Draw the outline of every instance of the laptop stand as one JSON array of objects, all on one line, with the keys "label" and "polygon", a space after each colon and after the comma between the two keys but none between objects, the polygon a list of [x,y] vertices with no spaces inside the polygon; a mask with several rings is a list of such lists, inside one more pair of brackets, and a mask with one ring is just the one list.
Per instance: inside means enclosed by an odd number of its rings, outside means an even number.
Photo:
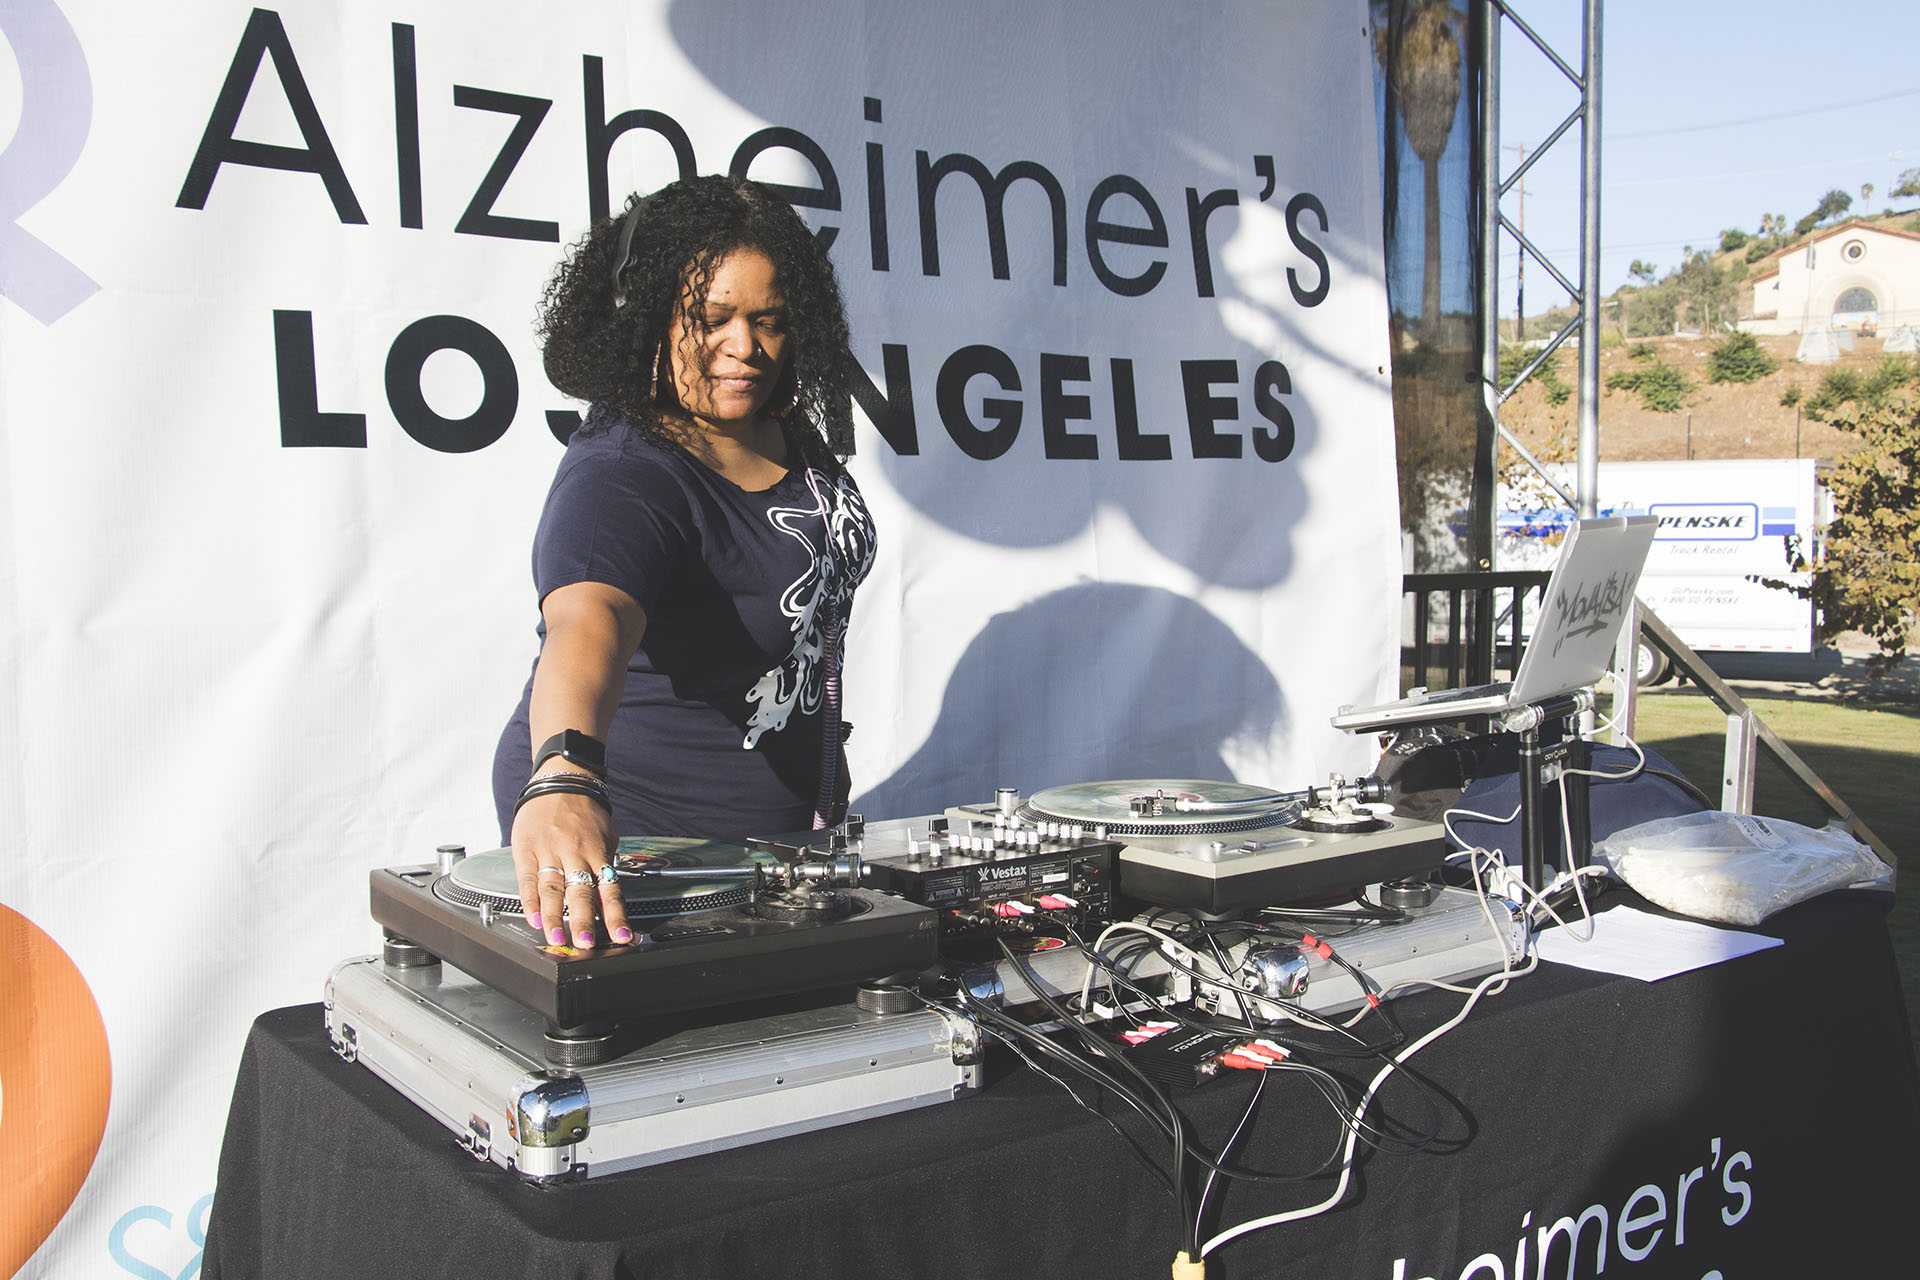
[{"label": "laptop stand", "polygon": [[[1521,848],[1523,877],[1528,887],[1538,893],[1546,887],[1545,852],[1547,846],[1545,788],[1553,779],[1565,777],[1563,792],[1568,839],[1566,871],[1588,866],[1591,856],[1591,829],[1587,770],[1591,765],[1590,745],[1579,734],[1575,718],[1593,706],[1592,689],[1582,689],[1510,711],[1503,718],[1503,726],[1518,737]],[[1542,730],[1553,730],[1550,738]]]}]

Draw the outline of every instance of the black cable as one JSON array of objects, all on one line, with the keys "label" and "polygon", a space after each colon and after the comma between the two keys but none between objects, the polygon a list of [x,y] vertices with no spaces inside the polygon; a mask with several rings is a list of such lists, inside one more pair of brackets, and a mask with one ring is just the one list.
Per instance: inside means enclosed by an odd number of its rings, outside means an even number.
[{"label": "black cable", "polygon": [[[1351,1050],[1320,1044],[1277,1029],[1265,1031],[1264,1036],[1294,1051],[1346,1058],[1377,1058],[1411,1080],[1431,1122],[1425,1127],[1407,1124],[1405,1138],[1370,1123],[1347,1121],[1370,1149],[1403,1153],[1430,1149],[1438,1142],[1443,1121],[1436,1091],[1417,1074],[1401,1066],[1390,1051],[1405,1043],[1407,1035],[1386,1001],[1378,1000],[1372,979],[1328,945],[1324,958],[1349,973],[1363,995],[1376,997],[1371,1006],[1393,1033],[1385,1044],[1368,1044],[1346,1028],[1303,1009],[1291,1010],[1295,1016],[1355,1043]],[[1224,974],[1230,968],[1213,935],[1217,932],[1236,931],[1235,925],[1222,922],[1194,922],[1195,928],[1206,937]],[[1168,956],[1166,962],[1203,982],[1216,982]],[[1355,1113],[1352,1101],[1337,1102],[1330,1095],[1328,1099],[1345,1116],[1352,1117]],[[1261,1036],[1262,1032],[1248,1027],[1249,1034]],[[1236,1032],[1243,1028],[1227,1019]],[[1191,1025],[1212,1026],[1183,1019]]]},{"label": "black cable", "polygon": [[[1133,933],[1114,948],[1112,954],[1093,950],[1076,937],[1075,942],[1078,948],[1091,964],[1106,972],[1118,974],[1126,972],[1121,966],[1135,955],[1152,952],[1154,945],[1153,940]],[[1111,982],[1108,986],[1109,993],[1113,990]]]},{"label": "black cable", "polygon": [[1254,1027],[1252,1015],[1248,1007],[1247,998],[1228,985],[1227,979],[1234,969],[1220,945],[1215,930],[1203,929],[1203,934],[1219,967],[1221,976],[1214,984],[1221,989],[1234,991],[1234,1003],[1242,1015],[1241,1021],[1250,1035],[1256,1035],[1260,1032]]},{"label": "black cable", "polygon": [[[1289,1006],[1290,1016],[1352,1042],[1351,1049],[1299,1040],[1297,1034],[1274,1028],[1263,1029],[1226,1019],[1234,1030],[1256,1035],[1266,1035],[1300,1051],[1321,1053],[1329,1056],[1358,1058],[1378,1056],[1405,1042],[1403,1032],[1381,1044],[1372,1044],[1343,1027],[1307,1010]],[[1164,961],[1171,967],[1209,986],[1224,986],[1222,979],[1208,975],[1169,956],[1163,956]]]},{"label": "black cable", "polygon": [[1357,926],[1374,923],[1398,923],[1409,917],[1405,909],[1374,903],[1365,898],[1363,890],[1356,890],[1353,901],[1360,909],[1356,911],[1342,908],[1267,907],[1261,910],[1261,917],[1295,918],[1318,921],[1332,920]]},{"label": "black cable", "polygon": [[[1223,1162],[1230,1156],[1233,1146],[1252,1118],[1263,1095],[1268,1076],[1263,1069],[1258,1075],[1255,1087],[1240,1120],[1221,1148],[1220,1157]],[[1210,1175],[1202,1189],[1195,1215],[1197,1228],[1204,1218],[1207,1206],[1207,1197],[1213,1184],[1213,1176]]]},{"label": "black cable", "polygon": [[1145,1094],[1162,1108],[1171,1127],[1172,1147],[1171,1173],[1176,1189],[1176,1206],[1181,1225],[1181,1251],[1192,1257],[1197,1256],[1198,1225],[1191,1212],[1186,1176],[1187,1154],[1187,1135],[1185,1119],[1160,1087],[1142,1072],[1139,1067],[1103,1038],[1093,1032],[1060,1005],[1046,990],[1037,973],[1000,938],[1000,949],[1008,960],[1022,973],[1036,997],[1093,1052],[1103,1055],[1124,1068],[1139,1081]]},{"label": "black cable", "polygon": [[[1296,1171],[1265,1171],[1242,1168],[1208,1156],[1205,1151],[1189,1143],[1185,1158],[1222,1176],[1257,1182],[1292,1182],[1315,1177],[1340,1164],[1345,1134],[1350,1132],[1370,1150],[1399,1149],[1408,1145],[1359,1118],[1347,1084],[1323,1069],[1303,1062],[1285,1061],[1266,1069],[1301,1073],[1330,1106],[1340,1126],[1329,1155],[1312,1167]],[[1162,1117],[1143,1105],[1130,1086],[1096,1063],[1080,1056],[969,994],[965,998],[970,1008],[958,1012],[977,1019],[1025,1060],[1018,1043],[1022,1041],[1102,1088],[1108,1088],[1157,1128],[1163,1137],[1171,1139],[1171,1131]],[[1037,1069],[1063,1087],[1078,1105],[1096,1115],[1125,1140],[1171,1194],[1166,1172],[1141,1148],[1137,1140],[1065,1084],[1035,1064]],[[1163,1004],[1149,994],[1134,987],[1135,992],[1174,1021],[1208,1030],[1219,1029]]]},{"label": "black cable", "polygon": [[964,1015],[986,1024],[992,1024],[992,1029],[1019,1038],[1033,1048],[1052,1057],[1119,1096],[1166,1136],[1171,1136],[1164,1117],[1141,1101],[1130,1085],[1092,1060],[1079,1056],[1028,1026],[963,991],[961,995]]},{"label": "black cable", "polygon": [[[1296,1042],[1300,1049],[1342,1057],[1369,1057],[1384,1053],[1405,1043],[1405,1033],[1384,1001],[1375,1001],[1372,1006],[1393,1033],[1387,1040],[1379,1044],[1370,1043],[1355,1034],[1349,1029],[1302,1008],[1286,1006],[1295,1018],[1353,1042],[1352,1050],[1305,1042]],[[1377,995],[1364,973],[1328,947],[1327,959],[1350,974],[1363,995]],[[1300,930],[1284,933],[1275,932],[1275,926],[1261,931],[1294,942],[1303,942],[1308,933]],[[1188,969],[1169,958],[1169,963],[1204,981],[1210,981],[1196,971]],[[1210,935],[1214,926],[1209,923],[1199,926]]]},{"label": "black cable", "polygon": [[[1265,1036],[1296,1052],[1322,1054],[1329,1057],[1350,1058],[1378,1057],[1404,1043],[1405,1035],[1394,1023],[1395,1036],[1382,1044],[1371,1044],[1355,1035],[1348,1029],[1303,1009],[1292,1009],[1293,1016],[1318,1028],[1351,1041],[1352,1047],[1331,1046],[1308,1040],[1279,1026],[1259,1028],[1223,1015],[1205,1019],[1193,1017],[1165,1004],[1161,998],[1138,987],[1117,970],[1109,968],[1108,972],[1138,998],[1156,1005],[1166,1017],[1193,1028],[1212,1031],[1227,1030],[1251,1036]],[[1209,986],[1225,986],[1222,982],[1168,956],[1162,957],[1169,966]],[[1104,966],[1104,958],[1099,952],[1086,951],[1089,961]]]},{"label": "black cable", "polygon": [[[1114,1073],[970,997],[979,1014],[1002,1028],[995,1033],[1019,1054],[1022,1041],[1095,1085],[1117,1095],[1176,1147],[1172,1176],[1161,1169],[1133,1136],[1057,1079],[1077,1104],[1101,1117],[1145,1162],[1164,1186],[1177,1181],[1176,1205],[1183,1205],[1187,1183],[1183,1175],[1188,1162],[1228,1177],[1257,1181],[1295,1181],[1314,1177],[1339,1164],[1346,1134],[1372,1151],[1409,1152],[1431,1149],[1439,1140],[1442,1119],[1433,1088],[1379,1046],[1369,1045],[1346,1029],[1309,1014],[1305,1017],[1357,1046],[1348,1050],[1293,1040],[1292,1051],[1344,1057],[1375,1056],[1411,1076],[1432,1123],[1426,1126],[1403,1124],[1390,1128],[1365,1118],[1346,1083],[1319,1067],[1295,1060],[1275,1064],[1267,1069],[1302,1073],[1334,1112],[1340,1128],[1331,1152],[1313,1168],[1299,1172],[1249,1170],[1212,1158],[1186,1138],[1186,1119],[1165,1095],[1106,1040],[1093,1036],[1073,1014],[1045,993],[1031,968],[1002,943],[1003,952],[1062,1026],[1069,1029],[1098,1054],[1123,1065],[1146,1087],[1143,1094]],[[1134,937],[1103,953],[1090,948],[1068,924],[1064,932],[1087,960],[1105,971],[1115,1006],[1122,1005],[1121,990],[1182,1025],[1220,1032],[1222,1020],[1196,1019],[1139,986],[1121,966],[1156,947],[1150,938]],[[1212,934],[1235,926],[1210,922],[1192,931],[1204,934],[1223,970],[1228,967]],[[1370,980],[1342,957],[1329,957],[1351,974],[1362,991],[1372,995]],[[1210,986],[1218,981],[1174,961],[1173,965]],[[1382,1004],[1377,1006],[1394,1028],[1396,1046],[1405,1035]],[[1227,1030],[1259,1036],[1259,1031],[1230,1025]],[[1200,1230],[1197,1211],[1193,1219],[1194,1243]],[[1267,934],[1271,929],[1257,925],[1252,931]],[[1187,1220],[1183,1206],[1180,1211],[1184,1231]]]},{"label": "black cable", "polygon": [[[1176,1192],[1164,1169],[1141,1147],[1140,1143],[1111,1117],[1090,1104],[1063,1081],[1031,1060],[1020,1042],[1055,1058],[1064,1066],[1092,1078],[1094,1083],[1115,1092],[1137,1108],[1136,1100],[1127,1097],[1111,1078],[1084,1059],[1067,1051],[1046,1037],[969,996],[968,1003],[978,1007],[954,1011],[976,1022],[1011,1048],[1022,1060],[1066,1091],[1077,1104],[1103,1121],[1131,1148],[1172,1197]],[[1142,1110],[1143,1115],[1165,1136],[1160,1118]]]},{"label": "black cable", "polygon": [[[1353,1127],[1353,1115],[1342,1081],[1322,1069],[1304,1063],[1282,1062],[1267,1069],[1304,1074],[1333,1108],[1341,1125],[1329,1155],[1315,1166],[1298,1172],[1249,1170],[1209,1158],[1205,1151],[1189,1143],[1187,1158],[1225,1177],[1262,1182],[1295,1182],[1320,1175],[1339,1163],[1345,1133]],[[1138,1109],[1136,1100],[1129,1096],[1130,1087],[1099,1067],[1007,1015],[968,997],[977,1010],[960,1010],[961,1016],[974,1017],[976,1012],[999,1025],[987,1029],[1020,1053],[1013,1041],[1022,1040],[1059,1060],[1062,1064],[1112,1090]],[[1074,1101],[1104,1121],[1131,1145],[1164,1186],[1168,1186],[1166,1171],[1139,1149],[1138,1141],[1062,1083]],[[1143,1116],[1154,1123],[1163,1137],[1170,1136],[1162,1118],[1141,1110]]]},{"label": "black cable", "polygon": [[[1288,1061],[1270,1068],[1304,1073],[1334,1110],[1345,1131],[1356,1131],[1356,1136],[1371,1149],[1380,1149],[1380,1143],[1400,1143],[1398,1138],[1361,1121],[1346,1084],[1324,1069],[1302,1062]],[[1198,1019],[1135,985],[1127,976],[1114,970],[1114,976],[1129,992],[1158,1010],[1160,1016],[1199,1030],[1217,1032],[1223,1030],[1220,1019]],[[1257,1180],[1288,1181],[1314,1176],[1340,1161],[1340,1145],[1338,1141],[1327,1159],[1308,1172],[1266,1174],[1223,1168],[1196,1150],[1189,1149],[1190,1159],[1226,1175]],[[1254,1038],[1262,1036],[1261,1030],[1230,1024],[1223,1029]],[[1102,954],[1082,947],[1082,951],[1092,963],[1104,963]],[[1428,1098],[1429,1109],[1438,1121],[1438,1110]],[[1055,1009],[1056,1017],[1067,1016]]]}]

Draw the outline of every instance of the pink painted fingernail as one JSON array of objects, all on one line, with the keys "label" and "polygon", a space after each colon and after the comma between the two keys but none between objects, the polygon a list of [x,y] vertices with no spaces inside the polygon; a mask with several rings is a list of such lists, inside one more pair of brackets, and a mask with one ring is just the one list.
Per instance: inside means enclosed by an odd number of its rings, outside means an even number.
[{"label": "pink painted fingernail", "polygon": [[576,945],[583,948],[592,948],[595,944],[595,939],[593,933],[589,931],[582,931],[576,935]]},{"label": "pink painted fingernail", "polygon": [[633,936],[631,930],[623,927],[612,930],[612,938],[616,943],[623,944],[631,942]]},{"label": "pink painted fingernail", "polygon": [[551,945],[563,945],[567,942],[565,931],[561,927],[555,926],[547,931],[548,940]]},{"label": "pink painted fingernail", "polygon": [[534,930],[539,931],[543,929],[542,915],[538,912],[533,912],[528,917],[529,924]]}]

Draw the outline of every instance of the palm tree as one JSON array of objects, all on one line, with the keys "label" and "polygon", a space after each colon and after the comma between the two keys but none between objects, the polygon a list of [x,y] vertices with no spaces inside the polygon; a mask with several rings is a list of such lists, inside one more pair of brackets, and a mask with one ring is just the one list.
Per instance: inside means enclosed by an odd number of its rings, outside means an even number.
[{"label": "palm tree", "polygon": [[1443,0],[1425,0],[1404,29],[1391,68],[1409,144],[1423,163],[1425,248],[1421,319],[1428,335],[1437,334],[1441,311],[1441,205],[1438,165],[1450,139],[1461,93],[1461,45],[1462,15]]}]

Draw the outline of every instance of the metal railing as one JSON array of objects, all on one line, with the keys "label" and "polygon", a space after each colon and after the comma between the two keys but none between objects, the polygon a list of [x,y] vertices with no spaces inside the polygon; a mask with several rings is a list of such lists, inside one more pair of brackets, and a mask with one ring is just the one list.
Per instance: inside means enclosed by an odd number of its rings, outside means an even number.
[{"label": "metal railing", "polygon": [[[1758,714],[1651,610],[1636,601],[1632,616],[1635,626],[1623,629],[1623,635],[1638,635],[1667,655],[1676,670],[1694,683],[1726,716],[1726,739],[1721,784],[1723,811],[1751,815],[1759,748],[1764,748],[1786,773],[1846,829],[1890,867],[1897,867],[1897,857],[1860,817]],[[1631,736],[1637,712],[1637,687],[1633,679],[1615,679],[1612,733],[1616,742]],[[1623,644],[1615,659],[1615,672],[1634,670],[1633,649]]]},{"label": "metal railing", "polygon": [[[1490,682],[1500,670],[1511,675],[1524,651],[1527,609],[1539,608],[1549,573],[1534,571],[1410,574],[1403,576],[1403,596],[1413,600],[1411,667],[1405,686],[1441,689]],[[1897,867],[1897,857],[1849,804],[1808,766],[1708,664],[1647,607],[1635,601],[1615,652],[1611,733],[1616,744],[1632,736],[1637,714],[1636,651],[1642,639],[1667,655],[1675,670],[1693,682],[1726,716],[1726,741],[1721,783],[1721,808],[1728,813],[1751,814],[1759,752],[1762,748],[1822,807],[1890,867]],[[1443,637],[1436,640],[1431,631],[1437,613],[1445,622]]]},{"label": "metal railing", "polygon": [[[1411,655],[1403,654],[1403,666],[1410,655],[1411,675],[1405,687],[1451,688],[1492,682],[1497,671],[1515,671],[1524,650],[1528,609],[1536,606],[1551,575],[1545,571],[1411,573],[1403,576],[1403,594],[1412,597]],[[1444,618],[1444,639],[1437,642],[1431,634],[1436,612]],[[1445,673],[1443,684],[1430,679],[1438,666]]]}]

